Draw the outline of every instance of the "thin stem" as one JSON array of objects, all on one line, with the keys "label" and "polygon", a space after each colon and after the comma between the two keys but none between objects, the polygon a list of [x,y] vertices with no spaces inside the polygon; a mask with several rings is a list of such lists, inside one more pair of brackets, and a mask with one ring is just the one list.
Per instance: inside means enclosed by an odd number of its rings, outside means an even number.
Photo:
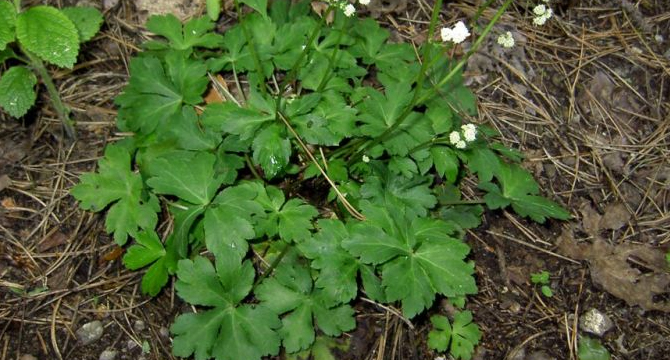
[{"label": "thin stem", "polygon": [[350,19],[346,19],[347,24],[345,24],[344,28],[339,31],[337,39],[335,46],[332,51],[329,61],[328,67],[318,87],[317,88],[316,92],[321,93],[327,84],[330,79],[335,66],[335,61],[339,50],[339,46],[343,36],[344,32],[343,30],[347,28],[347,25]]},{"label": "thin stem", "polygon": [[74,140],[77,137],[74,129],[74,122],[70,119],[69,114],[70,110],[63,104],[58,91],[49,73],[41,59],[25,49],[21,50],[28,57],[31,66],[39,75],[49,94],[50,100],[64,127],[67,137]]},{"label": "thin stem", "polygon": [[21,10],[21,0],[14,0],[14,5],[16,9],[16,11],[18,14]]},{"label": "thin stem", "polygon": [[261,181],[265,182],[265,181],[261,175],[259,173],[255,167],[251,159],[247,153],[246,152],[244,156],[247,166],[254,176],[257,179]]},{"label": "thin stem", "polygon": [[[265,79],[265,74],[256,49],[254,40],[248,30],[246,26],[246,22],[242,18],[243,15],[238,0],[234,0],[234,3],[240,24],[242,28],[243,33],[248,43],[250,54],[254,62],[257,71],[263,83]],[[262,84],[261,89],[262,94],[265,95],[267,94],[267,90],[264,84]]]},{"label": "thin stem", "polygon": [[275,268],[279,265],[281,261],[285,256],[291,248],[293,246],[289,243],[288,242],[279,254],[270,265],[270,267],[264,271],[254,284],[254,287],[261,283],[268,276],[272,273]]}]

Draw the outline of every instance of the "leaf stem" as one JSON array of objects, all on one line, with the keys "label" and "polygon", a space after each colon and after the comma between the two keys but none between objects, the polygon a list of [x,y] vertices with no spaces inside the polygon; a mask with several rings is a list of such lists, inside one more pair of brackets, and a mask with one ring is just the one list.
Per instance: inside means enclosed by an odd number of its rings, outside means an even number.
[{"label": "leaf stem", "polygon": [[338,36],[330,57],[328,67],[316,91],[316,92],[321,93],[327,84],[331,77],[331,75],[334,70],[336,57],[340,49],[340,43],[344,34],[344,30],[348,28],[349,18],[345,16],[345,24],[342,29],[339,30]]},{"label": "leaf stem", "polygon": [[73,140],[77,137],[74,128],[74,122],[70,119],[69,114],[70,110],[63,104],[58,91],[46,67],[40,58],[23,48],[22,51],[28,58],[31,66],[39,75],[49,94],[49,98],[61,121],[67,136],[69,138]]},{"label": "leaf stem", "polygon": [[257,179],[265,183],[265,181],[262,176],[261,176],[257,170],[247,152],[246,154],[245,152],[244,156],[247,166],[256,179]]}]

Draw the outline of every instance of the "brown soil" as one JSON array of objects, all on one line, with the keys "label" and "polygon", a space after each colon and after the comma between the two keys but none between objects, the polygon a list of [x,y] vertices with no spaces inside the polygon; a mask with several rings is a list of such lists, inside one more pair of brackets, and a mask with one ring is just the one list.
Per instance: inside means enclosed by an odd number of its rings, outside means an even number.
[{"label": "brown soil", "polygon": [[[670,77],[670,7],[665,0],[620,1],[558,0],[552,2],[556,15],[542,28],[531,25],[530,2],[518,1],[494,29],[495,34],[511,30],[518,41],[514,50],[503,50],[495,45],[495,37],[468,63],[468,76],[479,97],[480,116],[472,121],[489,125],[501,131],[506,144],[528,154],[524,164],[540,182],[544,193],[570,209],[574,219],[564,223],[552,221],[540,226],[504,212],[487,212],[482,227],[468,234],[467,241],[472,247],[480,293],[467,302],[484,334],[475,359],[576,359],[576,340],[585,333],[577,326],[584,311],[594,308],[610,317],[615,325],[601,340],[615,359],[670,359],[670,317],[663,310],[667,295],[636,284],[661,284],[667,292],[667,264],[654,262],[670,248],[670,104],[667,96]],[[127,82],[127,62],[145,37],[133,0],[123,0],[105,12],[106,21],[101,33],[82,49],[79,65],[72,71],[56,70],[56,83],[77,121],[78,140],[72,144],[64,140],[55,114],[43,92],[35,109],[19,122],[0,112],[0,359],[71,359],[97,359],[106,348],[118,350],[117,359],[172,359],[168,327],[183,306],[170,287],[154,300],[139,294],[140,273],[125,271],[114,243],[105,233],[101,216],[80,211],[68,191],[82,173],[92,170],[105,145],[123,135],[115,132],[113,99]],[[350,350],[338,352],[340,359],[433,359],[438,355],[425,348],[430,314],[452,312],[450,304],[440,302],[427,314],[409,323],[397,315],[398,311],[361,301],[357,304],[359,328],[343,337],[351,342]],[[432,0],[395,1],[373,14],[400,39],[422,41]],[[481,0],[445,1],[444,24],[473,17]],[[84,324],[99,319],[105,328],[102,339],[83,347],[74,333]],[[554,297],[544,297],[530,281],[530,273],[549,270]],[[492,18],[496,7],[483,13],[481,22]],[[63,7],[60,0],[46,2]]]}]

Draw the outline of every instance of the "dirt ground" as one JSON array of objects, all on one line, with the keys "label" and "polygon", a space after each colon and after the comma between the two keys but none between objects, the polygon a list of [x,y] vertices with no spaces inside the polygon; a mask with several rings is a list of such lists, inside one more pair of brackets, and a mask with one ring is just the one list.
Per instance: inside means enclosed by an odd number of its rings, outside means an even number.
[{"label": "dirt ground", "polygon": [[[468,63],[467,78],[479,97],[479,118],[472,121],[493,126],[503,134],[504,142],[528,155],[523,165],[532,170],[543,191],[571,211],[573,220],[537,225],[504,212],[486,212],[483,226],[468,234],[480,292],[467,302],[484,334],[474,358],[516,360],[576,359],[576,340],[587,333],[580,326],[587,311],[594,309],[611,319],[613,327],[600,339],[615,359],[670,359],[670,275],[664,255],[670,250],[670,34],[670,4],[665,0],[551,0],[555,15],[544,27],[532,26],[531,1],[517,1],[492,31],[496,34],[511,30],[518,42],[513,49],[503,50],[492,37]],[[84,46],[74,71],[56,70],[55,81],[77,121],[78,140],[73,143],[64,140],[56,116],[42,90],[37,106],[20,121],[0,112],[0,359],[99,359],[115,350],[117,359],[171,359],[169,325],[184,306],[170,287],[154,300],[140,294],[140,274],[125,270],[120,261],[121,253],[105,233],[102,216],[80,211],[68,191],[82,173],[92,170],[105,145],[124,135],[115,132],[113,98],[121,92],[128,78],[128,61],[148,34],[141,27],[146,14],[139,13],[133,0],[105,1],[105,22],[101,34]],[[433,359],[438,355],[425,348],[430,314],[454,311],[448,303],[440,303],[410,326],[391,309],[383,309],[362,301],[356,304],[358,329],[342,337],[350,341],[350,350],[337,352],[340,359]],[[432,0],[386,1],[380,7],[373,1],[373,12],[359,15],[376,17],[398,40],[423,42]],[[483,0],[446,0],[441,20],[446,24],[473,17]],[[553,297],[545,297],[530,281],[530,273],[548,270]],[[76,332],[89,323],[102,326],[102,337],[84,346]],[[71,5],[61,0],[23,1],[28,4]],[[483,12],[482,25],[494,15],[496,0],[492,9]],[[202,12],[204,7],[195,5],[191,9]],[[100,6],[104,1],[85,1]]]}]

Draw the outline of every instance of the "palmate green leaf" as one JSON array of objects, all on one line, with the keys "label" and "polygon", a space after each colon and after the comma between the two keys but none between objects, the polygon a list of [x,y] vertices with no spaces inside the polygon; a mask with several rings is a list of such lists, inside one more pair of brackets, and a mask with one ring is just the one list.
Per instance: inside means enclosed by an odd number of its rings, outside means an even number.
[{"label": "palmate green leaf", "polygon": [[169,127],[165,126],[169,119],[176,114],[181,114],[183,105],[195,105],[203,101],[201,97],[208,84],[208,80],[206,76],[206,65],[201,61],[190,59],[183,52],[170,52],[165,58],[165,64],[159,59],[151,56],[134,58],[130,63],[130,74],[129,85],[125,88],[123,93],[116,98],[115,102],[119,107],[118,125],[121,130],[138,132],[142,135],[164,132],[169,132]]},{"label": "palmate green leaf", "polygon": [[409,83],[397,82],[385,84],[385,95],[371,88],[367,89],[367,97],[358,107],[361,113],[358,118],[364,123],[361,126],[361,131],[364,135],[375,137],[380,135],[393,125],[411,101],[413,94]]},{"label": "palmate green leaf", "polygon": [[364,20],[358,21],[352,29],[358,41],[350,48],[352,55],[362,58],[363,63],[368,65],[374,63],[380,50],[390,35],[389,31],[381,27],[378,22],[371,18],[365,18]]},{"label": "palmate green leaf", "polygon": [[398,175],[394,175],[383,166],[374,161],[370,163],[376,174],[365,178],[365,182],[361,188],[361,194],[363,198],[369,199],[373,202],[379,204],[384,204],[389,207],[405,211],[410,215],[426,216],[429,209],[433,208],[437,202],[435,197],[430,190],[431,178],[418,176],[408,179]]},{"label": "palmate green leaf", "polygon": [[288,138],[284,127],[277,124],[270,124],[258,132],[252,144],[253,154],[253,161],[261,166],[267,178],[272,179],[277,175],[288,165],[291,152],[291,144]]},{"label": "palmate green leaf", "polygon": [[460,162],[457,156],[449,147],[443,146],[433,146],[430,150],[436,170],[440,175],[445,177],[451,183],[455,183],[460,169]]},{"label": "palmate green leaf", "polygon": [[28,51],[33,53],[42,59],[48,62],[61,67],[70,68],[76,63],[77,57],[79,50],[79,36],[76,27],[69,18],[56,8],[49,6],[34,6],[18,15],[16,23],[16,34],[20,44]]},{"label": "palmate green leaf", "polygon": [[148,266],[147,272],[143,276],[141,284],[141,288],[142,292],[151,296],[156,296],[167,283],[168,279],[168,275],[176,270],[177,258],[173,250],[173,236],[169,237],[164,246],[154,231],[142,231],[135,237],[136,243],[129,247],[123,258],[123,263],[128,269],[135,270]]},{"label": "palmate green leaf", "polygon": [[105,156],[98,163],[99,168],[98,173],[88,173],[81,176],[80,183],[72,188],[71,193],[80,203],[80,208],[97,212],[101,211],[111,204],[106,220],[106,229],[108,233],[114,233],[115,242],[120,245],[125,245],[128,235],[133,236],[140,230],[151,230],[155,228],[157,221],[157,213],[160,209],[156,197],[147,199],[141,195],[144,188],[141,176],[132,172],[130,153],[124,148],[117,145],[108,145],[105,151]]},{"label": "palmate green leaf", "polygon": [[13,66],[0,75],[0,106],[13,117],[18,118],[26,114],[30,108],[34,105],[36,98],[35,86],[37,83],[37,79],[33,72],[22,66]]},{"label": "palmate green leaf", "polygon": [[252,216],[263,212],[262,206],[254,200],[258,194],[256,188],[250,184],[241,184],[233,187],[229,187],[220,192],[213,201],[213,206],[209,208],[205,214],[204,222],[206,243],[209,250],[221,254],[221,256],[233,254],[240,259],[244,257],[248,250],[248,240],[255,238],[255,233],[252,222]]},{"label": "palmate green leaf", "polygon": [[446,317],[439,315],[432,316],[430,319],[434,329],[430,331],[428,339],[428,346],[438,351],[443,352],[449,349],[450,354],[456,359],[470,360],[474,352],[474,346],[478,344],[481,337],[481,333],[478,326],[472,322],[472,315],[470,311],[455,312],[453,326]]},{"label": "palmate green leaf", "polygon": [[492,183],[483,183],[478,186],[489,193],[483,197],[490,209],[504,208],[510,204],[516,213],[522,216],[529,217],[533,220],[543,224],[547,217],[565,220],[570,219],[570,213],[554,202],[539,195],[539,187],[537,183],[529,172],[518,165],[501,163],[496,179],[500,182],[500,187]]},{"label": "palmate green leaf", "polygon": [[202,121],[205,126],[220,131],[224,131],[231,134],[239,135],[241,140],[245,140],[253,138],[257,131],[263,124],[273,121],[275,117],[274,113],[268,112],[258,109],[240,107],[228,101],[223,103],[211,104],[206,107],[203,116]]},{"label": "palmate green leaf", "polygon": [[215,26],[214,22],[207,18],[203,17],[192,19],[182,26],[181,22],[178,18],[171,14],[165,15],[155,15],[150,17],[146,24],[148,30],[167,39],[168,43],[157,41],[148,42],[144,45],[150,49],[164,49],[169,47],[176,50],[189,50],[194,47],[215,48],[220,46],[222,39],[221,35],[212,32]]},{"label": "palmate green leaf", "polygon": [[215,149],[222,140],[221,135],[209,128],[201,127],[198,115],[193,107],[183,107],[181,112],[177,112],[170,117],[166,124],[169,130],[169,134],[165,134],[165,137],[173,139],[178,144],[181,149],[188,150],[210,150]]},{"label": "palmate green leaf", "polygon": [[5,50],[6,46],[10,43],[14,41],[15,37],[16,15],[16,10],[13,4],[9,2],[4,0],[0,0],[0,51]]},{"label": "palmate green leaf", "polygon": [[282,327],[279,332],[283,340],[283,344],[287,351],[291,353],[308,348],[315,341],[315,323],[328,336],[338,336],[343,332],[355,328],[354,311],[349,305],[342,305],[331,308],[324,305],[326,294],[320,290],[313,288],[309,268],[301,265],[289,255],[277,269],[274,276],[263,281],[255,291],[255,295],[260,299],[262,304],[267,306],[274,311],[281,314],[287,313],[282,320]]},{"label": "palmate green leaf", "polygon": [[477,174],[480,183],[492,181],[493,176],[500,173],[501,162],[494,152],[486,147],[476,147],[465,151],[465,157],[467,160],[467,165],[469,169],[473,174]]},{"label": "palmate green leaf", "polygon": [[259,190],[259,196],[255,199],[265,208],[265,215],[257,218],[256,231],[258,235],[266,235],[269,237],[279,235],[281,239],[287,242],[299,242],[310,237],[310,230],[313,228],[312,219],[319,214],[317,209],[301,200],[296,198],[285,202],[285,197],[282,191],[276,187],[270,186],[264,188],[261,186]]},{"label": "palmate green leaf", "polygon": [[222,182],[221,177],[216,177],[214,173],[214,164],[217,158],[209,153],[203,152],[175,151],[165,156],[154,159],[148,168],[152,176],[146,181],[156,194],[164,194],[173,195],[192,204],[201,205],[208,205]]},{"label": "palmate green leaf", "polygon": [[93,7],[66,7],[60,10],[72,21],[78,31],[79,41],[81,43],[88,41],[94,37],[99,31],[104,19],[100,11]]},{"label": "palmate green leaf", "polygon": [[279,350],[280,340],[275,330],[281,325],[276,313],[264,306],[255,306],[241,303],[252,288],[255,272],[251,263],[247,261],[241,264],[238,259],[215,253],[216,269],[207,258],[198,256],[193,260],[180,260],[177,274],[178,278],[175,287],[179,296],[190,304],[210,307],[202,312],[180,315],[170,329],[175,335],[173,346],[174,356],[187,357],[193,355],[198,360],[213,358],[220,360],[236,360],[243,359],[256,360],[266,355],[276,355]]},{"label": "palmate green leaf", "polygon": [[405,215],[398,211],[390,212],[385,208],[379,207],[363,200],[361,206],[367,221],[350,224],[350,237],[342,241],[343,247],[366,263],[379,265],[382,272],[382,281],[387,301],[401,300],[404,315],[411,318],[431,306],[437,293],[450,297],[476,293],[477,289],[472,275],[474,271],[473,266],[463,260],[469,252],[469,247],[460,241],[449,236],[457,230],[455,226],[440,220]]},{"label": "palmate green leaf", "polygon": [[321,289],[327,296],[328,301],[326,305],[333,306],[347,302],[356,297],[358,290],[357,279],[359,271],[370,270],[370,266],[362,263],[348,252],[341,245],[342,241],[350,237],[349,231],[342,222],[338,220],[323,219],[318,221],[317,226],[319,230],[314,236],[303,242],[298,247],[303,255],[312,260],[311,267],[319,270],[319,274],[314,285]]}]

